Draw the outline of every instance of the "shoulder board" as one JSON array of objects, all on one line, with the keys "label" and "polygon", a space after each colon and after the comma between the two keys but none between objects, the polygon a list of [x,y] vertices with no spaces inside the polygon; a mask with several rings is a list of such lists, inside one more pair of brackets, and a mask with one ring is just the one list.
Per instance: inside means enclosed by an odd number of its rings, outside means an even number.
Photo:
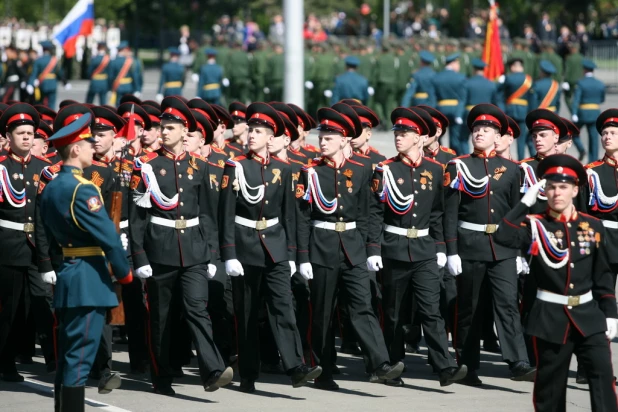
[{"label": "shoulder board", "polygon": [[272,156],[271,159],[276,160],[285,164],[290,164],[290,162],[279,158],[274,156]]},{"label": "shoulder board", "polygon": [[440,150],[442,150],[442,151],[456,156],[456,152],[452,149],[444,146],[440,146]]},{"label": "shoulder board", "polygon": [[370,146],[369,149],[371,152],[379,154],[381,153],[374,147]]},{"label": "shoulder board", "polygon": [[[352,159],[347,159],[347,161],[346,162],[357,165],[363,167],[365,166],[363,164]],[[369,158],[365,156],[364,156],[362,157]]]},{"label": "shoulder board", "polygon": [[5,155],[1,156],[0,157],[0,162],[1,162],[7,159],[7,156]]},{"label": "shoulder board", "polygon": [[305,163],[301,161],[294,159],[290,158],[288,159],[290,163],[294,163],[298,164],[305,165]]},{"label": "shoulder board", "polygon": [[74,177],[82,184],[86,185],[90,185],[94,186],[98,188],[93,182],[87,179],[80,175],[73,174]]},{"label": "shoulder board", "polygon": [[230,160],[239,161],[244,160],[248,158],[244,155],[240,155],[242,156],[237,156]]},{"label": "shoulder board", "polygon": [[433,163],[440,166],[442,169],[442,164],[435,160],[427,157],[422,157],[423,161],[427,161],[428,162]]},{"label": "shoulder board", "polygon": [[108,167],[108,164],[95,160],[92,160],[92,165],[102,167]]},{"label": "shoulder board", "polygon": [[525,216],[527,217],[525,218],[529,219],[534,218],[539,219],[543,219],[544,217],[543,215],[539,214],[530,214]]},{"label": "shoulder board", "polygon": [[395,162],[397,160],[398,156],[394,156],[379,163],[379,165],[384,165]]},{"label": "shoulder board", "polygon": [[302,171],[307,171],[312,168],[318,165],[319,165],[321,159],[319,158],[315,159],[314,159],[311,164],[303,164]]},{"label": "shoulder board", "polygon": [[521,164],[517,161],[512,159],[510,159],[504,157],[500,157],[503,159],[516,165],[517,165]]},{"label": "shoulder board", "polygon": [[595,221],[599,221],[601,220],[596,217],[595,217],[583,212],[579,212],[579,210],[577,213],[587,218],[589,218]]},{"label": "shoulder board", "polygon": [[457,159],[461,159],[468,158],[472,155],[468,154],[464,154],[466,155],[462,155],[455,158],[453,160]]},{"label": "shoulder board", "polygon": [[590,169],[601,165],[605,163],[604,162],[603,160],[597,160],[597,161],[590,163],[586,165],[585,166],[586,169]]},{"label": "shoulder board", "polygon": [[44,157],[34,156],[36,155],[32,156],[46,163],[51,164],[53,163],[48,159]]},{"label": "shoulder board", "polygon": [[149,152],[139,157],[138,159],[141,163],[145,163],[159,156],[158,155],[156,152]]},{"label": "shoulder board", "polygon": [[521,163],[526,163],[531,161],[535,159],[534,157],[531,157],[524,159],[519,162]]},{"label": "shoulder board", "polygon": [[358,152],[354,152],[354,156],[357,156],[361,158],[370,159],[370,157],[364,154]]},{"label": "shoulder board", "polygon": [[227,155],[227,153],[223,150],[215,146],[211,146],[212,151],[220,154]]},{"label": "shoulder board", "polygon": [[307,150],[312,151],[317,153],[320,152],[316,147],[310,144],[306,144],[304,148]]},{"label": "shoulder board", "polygon": [[234,146],[235,145],[227,144],[226,143],[226,147],[231,149],[237,152],[238,152],[242,153],[242,149],[239,148]]},{"label": "shoulder board", "polygon": [[55,174],[59,172],[61,170],[62,162],[58,162],[58,163],[52,165],[48,167],[49,172]]},{"label": "shoulder board", "polygon": [[211,166],[223,169],[223,166],[219,165],[219,164],[208,161],[207,163]]},{"label": "shoulder board", "polygon": [[207,159],[199,153],[195,152],[189,152],[190,156],[203,161],[206,162],[207,162]]}]

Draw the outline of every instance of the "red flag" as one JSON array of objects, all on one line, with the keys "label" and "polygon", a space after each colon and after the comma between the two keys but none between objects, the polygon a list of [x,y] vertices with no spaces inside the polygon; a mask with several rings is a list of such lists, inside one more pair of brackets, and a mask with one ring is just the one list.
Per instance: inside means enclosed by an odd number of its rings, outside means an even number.
[{"label": "red flag", "polygon": [[484,75],[490,80],[495,80],[504,73],[504,66],[500,41],[500,37],[497,16],[498,13],[497,6],[494,1],[490,0],[490,18],[487,24],[486,39],[483,54],[483,60],[487,65],[484,71]]},{"label": "red flag", "polygon": [[134,105],[132,105],[131,114],[127,122],[117,133],[115,137],[122,137],[126,138],[128,142],[135,140],[136,136],[135,127]]}]

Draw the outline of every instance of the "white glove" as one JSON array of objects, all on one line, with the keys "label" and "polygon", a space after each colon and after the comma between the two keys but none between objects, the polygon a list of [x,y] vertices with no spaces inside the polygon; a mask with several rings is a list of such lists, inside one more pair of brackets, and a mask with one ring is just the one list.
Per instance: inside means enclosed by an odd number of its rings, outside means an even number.
[{"label": "white glove", "polygon": [[618,319],[610,318],[606,318],[607,328],[606,335],[610,341],[614,339],[618,333]]},{"label": "white glove", "polygon": [[375,272],[379,271],[379,269],[383,268],[382,260],[381,256],[371,256],[367,258],[366,264],[369,271]]},{"label": "white glove", "polygon": [[562,89],[565,91],[569,91],[570,89],[570,84],[567,82],[563,82],[562,85]]},{"label": "white glove", "polygon": [[40,83],[38,79],[35,79],[33,82],[33,86],[36,87],[38,87]]},{"label": "white glove", "polygon": [[128,238],[126,234],[125,233],[121,233],[120,237],[123,249],[126,251],[127,251],[129,242],[128,243]]},{"label": "white glove", "polygon": [[289,261],[289,263],[291,270],[291,276],[292,276],[297,272],[296,263],[293,261]]},{"label": "white glove", "polygon": [[72,87],[71,83],[67,83],[64,85],[64,89],[68,91],[72,89]]},{"label": "white glove", "polygon": [[521,202],[525,204],[526,206],[530,207],[536,203],[539,192],[542,187],[543,189],[547,180],[543,179],[532,186],[531,186],[521,199]]},{"label": "white glove", "polygon": [[49,271],[51,272],[41,273],[40,272],[40,276],[43,282],[54,285],[56,284],[57,277],[55,271]]},{"label": "white glove", "polygon": [[225,87],[229,87],[230,84],[229,79],[225,78],[223,78],[222,81],[222,85]]},{"label": "white glove", "polygon": [[330,90],[325,90],[324,93],[323,93],[325,97],[330,98],[332,97],[332,91]]},{"label": "white glove", "polygon": [[270,94],[270,89],[268,87],[264,87],[263,90],[264,93],[266,94]]},{"label": "white glove", "polygon": [[375,89],[373,87],[369,86],[367,90],[367,91],[370,96],[373,96],[375,93]]},{"label": "white glove", "polygon": [[502,75],[498,78],[498,82],[502,84],[505,82],[505,75]]},{"label": "white glove", "polygon": [[138,98],[142,97],[141,96],[141,92],[139,91],[137,91],[133,93],[134,96]]},{"label": "white glove", "polygon": [[459,125],[463,124],[463,121],[461,117],[457,117],[454,119],[456,124]]},{"label": "white glove", "polygon": [[574,123],[578,123],[579,118],[578,117],[576,114],[573,114],[572,117],[572,119]]},{"label": "white glove", "polygon": [[191,76],[191,78],[194,83],[198,83],[199,81],[199,75],[197,73],[193,73]]},{"label": "white glove", "polygon": [[439,268],[443,268],[446,265],[447,261],[447,257],[446,257],[445,253],[439,252],[436,254],[437,260],[437,264]]},{"label": "white glove", "polygon": [[452,255],[447,257],[447,264],[449,272],[452,276],[457,276],[462,273],[462,263],[460,258],[459,255]]},{"label": "white glove", "polygon": [[244,274],[244,270],[241,263],[236,259],[232,259],[230,260],[226,260],[225,263],[226,272],[228,276],[233,276],[231,277],[239,276],[243,276]]},{"label": "white glove", "polygon": [[20,88],[23,89],[25,89],[27,85],[25,81],[22,81],[20,84]]},{"label": "white glove", "polygon": [[30,95],[34,94],[34,87],[31,85],[27,85],[26,88],[27,93]]},{"label": "white glove", "polygon": [[299,272],[304,279],[308,280],[313,279],[313,272],[311,263],[301,263],[299,267]]},{"label": "white glove", "polygon": [[313,83],[310,81],[305,81],[304,86],[305,84],[305,88],[309,89],[307,90],[312,90],[314,87]]},{"label": "white glove", "polygon": [[152,269],[150,265],[145,265],[135,270],[135,274],[138,278],[143,279],[150,278],[153,274]]},{"label": "white glove", "polygon": [[216,266],[212,264],[208,264],[208,272],[207,276],[209,280],[210,279],[214,278],[215,274],[216,274],[217,268]]},{"label": "white glove", "polygon": [[516,267],[517,273],[518,275],[522,273],[523,271],[523,267],[520,256],[519,258],[518,256],[516,259]]},{"label": "white glove", "polygon": [[521,257],[518,259],[520,259],[522,267],[522,274],[526,275],[530,273],[530,268],[527,261],[525,257]]},{"label": "white glove", "polygon": [[160,93],[156,95],[155,98],[157,102],[161,103],[164,98],[164,96]]}]

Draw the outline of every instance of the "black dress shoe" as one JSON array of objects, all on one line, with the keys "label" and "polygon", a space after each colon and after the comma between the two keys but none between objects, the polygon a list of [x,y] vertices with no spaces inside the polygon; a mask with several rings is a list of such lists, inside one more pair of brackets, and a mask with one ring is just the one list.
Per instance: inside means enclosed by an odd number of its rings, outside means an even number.
[{"label": "black dress shoe", "polygon": [[340,352],[343,353],[358,356],[362,355],[362,352],[360,348],[357,343],[358,342],[343,342],[340,348]]},{"label": "black dress shoe", "polygon": [[459,384],[467,385],[468,386],[479,387],[482,385],[482,381],[479,378],[475,370],[469,370],[464,378],[458,381]]},{"label": "black dress shoe", "polygon": [[511,368],[511,380],[516,381],[524,381],[533,382],[535,378],[536,372],[536,368],[530,366],[528,362],[524,361],[517,361]]},{"label": "black dress shoe", "polygon": [[331,372],[333,375],[337,375],[341,374],[341,371],[339,367],[335,364],[334,363],[331,367]]},{"label": "black dress shoe", "polygon": [[14,383],[24,382],[24,377],[17,372],[10,372],[8,373],[3,373],[2,376],[2,380],[6,381],[7,382],[16,382]]},{"label": "black dress shoe", "polygon": [[450,367],[440,371],[439,378],[440,382],[440,386],[445,387],[443,386],[448,386],[452,384],[465,378],[467,374],[468,370],[466,365],[462,365],[459,367]]},{"label": "black dress shoe", "polygon": [[399,378],[385,380],[384,383],[386,386],[397,387],[402,387],[405,385],[403,380],[401,379],[403,378],[397,377]]},{"label": "black dress shoe", "polygon": [[248,393],[254,393],[256,389],[255,388],[255,382],[252,380],[245,379],[241,379],[241,382],[239,388],[241,392]]},{"label": "black dress shoe", "polygon": [[584,384],[588,384],[588,380],[587,375],[584,369],[579,367],[578,366],[576,377],[576,383],[584,385]]},{"label": "black dress shoe", "polygon": [[315,380],[314,387],[315,387],[322,390],[334,391],[339,390],[339,385],[331,378],[323,379],[319,379],[319,378]]},{"label": "black dress shoe", "polygon": [[380,379],[386,380],[390,380],[398,378],[403,373],[404,367],[403,362],[398,362],[390,366],[387,362],[383,364],[374,371],[375,375]]},{"label": "black dress shoe", "polygon": [[310,369],[307,365],[303,364],[295,368],[291,376],[292,384],[293,388],[297,388],[305,385],[307,381],[316,379],[320,376],[322,372],[322,368],[319,366],[311,367]]},{"label": "black dress shoe", "polygon": [[405,351],[408,353],[415,354],[420,353],[420,348],[418,344],[412,345],[406,343],[405,347]]},{"label": "black dress shoe", "polygon": [[112,390],[117,389],[121,386],[121,378],[119,374],[114,372],[105,372],[99,381],[98,388],[98,394],[109,394]]},{"label": "black dress shoe", "polygon": [[499,344],[496,340],[488,340],[483,342],[483,350],[487,352],[500,354],[501,352],[501,348]]},{"label": "black dress shoe", "polygon": [[156,386],[154,387],[154,391],[156,394],[160,394],[166,396],[175,396],[176,394],[171,385],[159,385],[161,386]]},{"label": "black dress shoe", "polygon": [[231,367],[227,367],[224,371],[218,371],[212,372],[208,379],[204,384],[204,390],[208,392],[213,392],[217,390],[221,387],[228,385],[232,381],[234,372]]},{"label": "black dress shoe", "polygon": [[34,364],[33,358],[30,356],[20,355],[18,358],[20,364]]},{"label": "black dress shoe", "polygon": [[271,374],[278,374],[280,375],[285,373],[285,372],[281,363],[280,361],[279,363],[275,364],[266,363],[262,363],[260,368],[262,373]]},{"label": "black dress shoe", "polygon": [[584,149],[583,151],[579,153],[578,159],[581,163],[583,161],[585,156],[586,156],[587,153]]}]

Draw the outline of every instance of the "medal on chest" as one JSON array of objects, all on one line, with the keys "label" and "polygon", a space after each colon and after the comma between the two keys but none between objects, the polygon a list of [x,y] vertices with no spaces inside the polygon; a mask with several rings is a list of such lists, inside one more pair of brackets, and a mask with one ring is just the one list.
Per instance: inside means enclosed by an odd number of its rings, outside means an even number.
[{"label": "medal on chest", "polygon": [[557,269],[564,267],[569,262],[569,248],[563,246],[564,233],[560,230],[553,232],[549,232],[541,222],[535,218],[530,218],[530,222],[532,238],[532,243],[528,254],[535,256],[540,256],[544,263],[550,268]]}]

